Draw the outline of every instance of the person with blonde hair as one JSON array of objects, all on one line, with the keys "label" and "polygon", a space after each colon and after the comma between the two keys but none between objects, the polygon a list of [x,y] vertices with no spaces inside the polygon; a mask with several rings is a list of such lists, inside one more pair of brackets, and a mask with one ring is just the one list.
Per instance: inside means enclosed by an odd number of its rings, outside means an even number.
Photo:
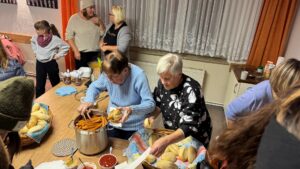
[{"label": "person with blonde hair", "polygon": [[288,88],[296,84],[299,84],[300,80],[300,61],[294,59],[290,59],[285,62],[277,66],[272,72],[270,79],[262,82],[249,89],[244,93],[240,96],[233,100],[228,106],[226,110],[225,115],[228,121],[228,126],[230,127],[234,125],[234,121],[240,117],[244,116],[252,112],[257,110],[264,105],[274,100],[281,92],[285,92]]},{"label": "person with blonde hair", "polygon": [[139,129],[143,127],[143,122],[147,114],[151,113],[154,109],[155,105],[145,72],[140,68],[133,64],[128,63],[128,58],[119,52],[115,51],[107,55],[102,63],[102,67],[103,71],[99,78],[95,81],[88,87],[84,101],[78,108],[78,111],[83,114],[92,106],[95,100],[99,93],[103,91],[107,91],[110,97],[109,104],[107,108],[108,115],[112,109],[120,109],[123,113],[123,117],[117,122],[122,123],[121,127],[116,126],[112,126],[114,130],[108,130],[108,137],[117,137],[123,139],[127,139],[135,132]]},{"label": "person with blonde hair", "polygon": [[216,139],[212,142],[209,149],[208,158],[211,164],[215,168],[239,169],[256,168],[261,169],[270,168],[274,169],[289,168],[300,168],[300,163],[298,159],[300,155],[300,86],[296,85],[282,92],[278,93],[277,97],[271,103],[264,106],[256,112],[247,115],[236,120],[236,125],[240,127],[228,128]]},{"label": "person with blonde hair", "polygon": [[78,69],[81,67],[88,67],[88,64],[96,61],[100,54],[100,51],[98,46],[100,39],[103,34],[105,30],[105,26],[100,18],[96,16],[95,11],[95,4],[94,0],[80,0],[80,11],[70,17],[66,30],[66,39],[69,44],[74,52],[75,62],[75,68]]},{"label": "person with blonde hair", "polygon": [[155,141],[151,147],[151,155],[160,156],[168,145],[179,141],[190,135],[198,140],[206,147],[208,147],[212,131],[211,120],[209,113],[206,107],[204,97],[199,83],[195,80],[187,75],[183,74],[182,69],[183,66],[181,57],[177,55],[169,53],[162,57],[158,62],[156,71],[159,75],[159,80],[157,86],[154,90],[153,96],[156,103],[156,110],[145,120],[148,120],[151,126],[158,115],[162,113],[164,121],[163,121],[165,128],[175,130],[172,134],[162,137]]},{"label": "person with blonde hair", "polygon": [[17,60],[11,59],[8,56],[4,49],[4,47],[2,43],[0,41],[0,81],[2,81],[10,78],[16,76],[25,76],[26,74],[22,66]]},{"label": "person with blonde hair", "polygon": [[102,40],[99,45],[100,48],[104,53],[106,55],[112,52],[117,50],[122,53],[129,57],[127,54],[128,49],[130,41],[132,38],[132,36],[130,32],[129,27],[125,21],[125,13],[124,9],[120,6],[112,6],[111,12],[109,14],[109,19],[111,23],[107,27],[107,29]]}]

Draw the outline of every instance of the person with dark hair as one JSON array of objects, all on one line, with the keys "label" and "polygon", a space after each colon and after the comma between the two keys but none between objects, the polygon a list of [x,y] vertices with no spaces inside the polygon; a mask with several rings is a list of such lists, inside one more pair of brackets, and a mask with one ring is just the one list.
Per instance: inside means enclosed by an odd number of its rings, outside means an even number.
[{"label": "person with dark hair", "polygon": [[87,90],[85,99],[85,103],[83,103],[79,106],[78,111],[82,114],[86,112],[88,108],[92,106],[96,98],[101,91],[107,90],[109,94],[110,98],[109,103],[107,110],[109,115],[111,108],[116,108],[124,112],[122,117],[118,123],[122,123],[122,127],[114,127],[113,130],[108,130],[108,136],[113,137],[117,137],[123,139],[127,139],[135,132],[139,129],[143,127],[143,122],[147,114],[153,111],[155,107],[155,102],[154,102],[147,78],[144,71],[136,65],[128,63],[128,58],[117,51],[115,51],[106,56],[106,57],[102,64],[103,72],[96,81],[92,82]]},{"label": "person with dark hair", "polygon": [[240,169],[265,168],[279,169],[284,168],[300,168],[300,163],[298,159],[299,155],[300,135],[300,113],[299,109],[300,101],[300,85],[293,87],[278,95],[278,97],[271,103],[265,106],[259,110],[244,117],[237,119],[236,124],[240,127],[228,128],[216,139],[212,142],[209,151],[209,159],[214,168]]},{"label": "person with dark hair", "polygon": [[36,98],[42,95],[45,91],[45,87],[47,76],[48,74],[52,87],[56,85],[60,82],[58,65],[56,61],[57,60],[66,55],[69,49],[69,45],[61,39],[57,29],[53,24],[49,24],[46,20],[42,20],[35,23],[34,25],[37,35],[34,35],[31,40],[31,44],[33,51],[36,56],[37,61],[36,62]]},{"label": "person with dark hair", "polygon": [[18,131],[25,126],[30,117],[31,110],[34,94],[34,85],[33,81],[24,77],[14,77],[7,80],[0,82],[0,98],[1,102],[0,107],[0,169],[9,169],[13,168],[11,164],[14,154],[18,152],[20,148],[20,138],[18,134]]},{"label": "person with dark hair", "polygon": [[17,60],[11,59],[8,56],[4,49],[4,47],[2,43],[0,41],[0,81],[2,81],[10,78],[16,76],[25,76],[26,74],[22,66]]},{"label": "person with dark hair", "polygon": [[103,34],[105,30],[105,27],[101,19],[95,15],[95,5],[94,0],[80,0],[80,11],[70,17],[66,30],[66,40],[70,45],[74,53],[75,61],[75,68],[78,69],[81,67],[88,67],[88,63],[96,61],[100,53],[99,45],[100,38]]}]

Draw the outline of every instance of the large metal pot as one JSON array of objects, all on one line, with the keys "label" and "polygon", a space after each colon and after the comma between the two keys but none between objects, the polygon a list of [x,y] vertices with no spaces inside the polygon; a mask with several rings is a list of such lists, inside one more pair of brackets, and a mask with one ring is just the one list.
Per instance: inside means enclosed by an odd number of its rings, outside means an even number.
[{"label": "large metal pot", "polygon": [[106,126],[103,127],[96,130],[97,131],[92,131],[82,130],[76,127],[75,127],[77,122],[82,119],[82,116],[80,115],[74,120],[74,124],[73,125],[75,130],[76,142],[78,150],[83,154],[88,155],[94,155],[99,153],[105,149],[107,147],[108,143],[108,138],[106,128]]}]

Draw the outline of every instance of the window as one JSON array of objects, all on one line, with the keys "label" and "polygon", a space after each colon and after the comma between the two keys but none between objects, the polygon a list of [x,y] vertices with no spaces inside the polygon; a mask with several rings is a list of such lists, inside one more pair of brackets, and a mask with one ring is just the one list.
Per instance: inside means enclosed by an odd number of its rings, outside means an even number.
[{"label": "window", "polygon": [[263,0],[250,0],[252,1],[240,0],[109,0],[99,0],[97,5],[97,12],[107,25],[109,23],[107,14],[109,13],[112,5],[122,5],[126,11],[126,19],[133,33],[133,37],[132,46],[134,46],[151,49],[155,49],[179,53],[186,53],[205,56],[226,58],[229,62],[245,62],[249,54],[259,18]]}]

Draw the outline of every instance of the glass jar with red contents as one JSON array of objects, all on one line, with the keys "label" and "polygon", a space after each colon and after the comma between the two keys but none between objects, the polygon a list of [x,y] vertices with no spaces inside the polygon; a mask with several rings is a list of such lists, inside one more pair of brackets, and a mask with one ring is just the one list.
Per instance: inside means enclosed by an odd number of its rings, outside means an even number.
[{"label": "glass jar with red contents", "polygon": [[100,167],[103,169],[113,169],[117,163],[117,159],[115,155],[111,154],[105,154],[101,156],[98,162],[99,162]]}]

